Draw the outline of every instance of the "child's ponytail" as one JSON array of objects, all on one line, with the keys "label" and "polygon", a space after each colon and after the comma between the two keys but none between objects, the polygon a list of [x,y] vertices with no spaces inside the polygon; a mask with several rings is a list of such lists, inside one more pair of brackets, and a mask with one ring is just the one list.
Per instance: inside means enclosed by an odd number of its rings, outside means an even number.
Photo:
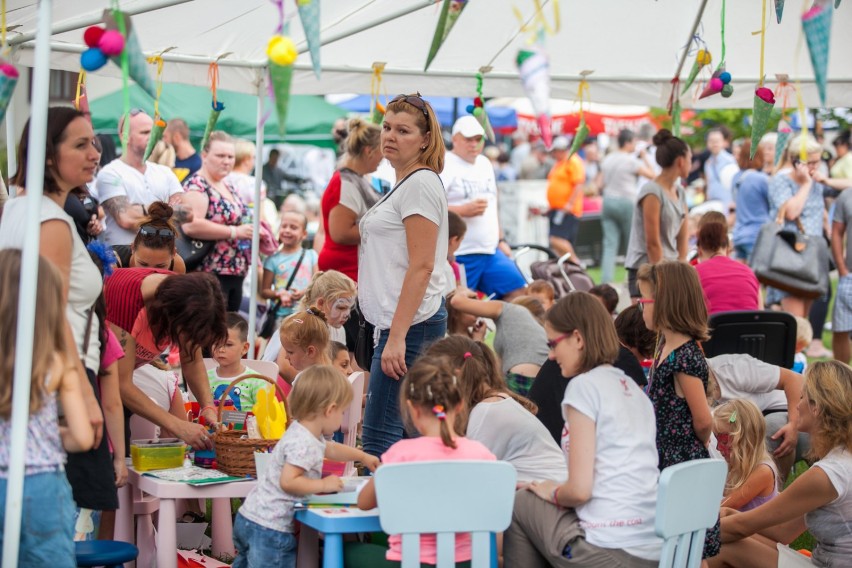
[{"label": "child's ponytail", "polygon": [[408,419],[406,401],[430,412],[439,420],[441,438],[444,445],[456,450],[457,446],[452,438],[450,428],[447,422],[447,412],[459,407],[462,402],[458,379],[445,359],[423,356],[411,368],[401,386],[401,406],[404,417]]}]

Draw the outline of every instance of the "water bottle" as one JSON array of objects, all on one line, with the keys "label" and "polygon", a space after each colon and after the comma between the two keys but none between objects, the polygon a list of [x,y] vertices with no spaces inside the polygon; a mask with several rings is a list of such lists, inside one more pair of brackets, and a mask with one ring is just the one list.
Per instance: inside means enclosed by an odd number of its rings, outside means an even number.
[{"label": "water bottle", "polygon": [[[251,250],[252,244],[252,239],[242,239],[238,241],[238,250],[244,251]],[[241,224],[251,224],[252,221],[251,216],[248,212],[241,218]]]}]

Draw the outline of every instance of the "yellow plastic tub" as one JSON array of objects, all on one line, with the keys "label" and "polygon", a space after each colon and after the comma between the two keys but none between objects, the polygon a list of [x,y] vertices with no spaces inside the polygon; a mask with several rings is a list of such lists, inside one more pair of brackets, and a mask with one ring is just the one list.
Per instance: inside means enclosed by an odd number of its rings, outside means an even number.
[{"label": "yellow plastic tub", "polygon": [[136,440],[131,442],[131,456],[133,468],[139,472],[180,467],[183,465],[186,446],[183,442],[175,438],[157,440]]}]

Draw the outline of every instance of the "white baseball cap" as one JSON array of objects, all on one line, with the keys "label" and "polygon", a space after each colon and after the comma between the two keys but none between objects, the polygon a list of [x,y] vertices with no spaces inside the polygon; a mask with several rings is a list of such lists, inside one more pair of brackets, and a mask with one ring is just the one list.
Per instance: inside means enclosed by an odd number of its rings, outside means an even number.
[{"label": "white baseball cap", "polygon": [[472,138],[478,136],[484,136],[485,132],[478,120],[473,115],[466,115],[457,119],[452,130],[452,135],[454,136],[459,133],[466,138]]},{"label": "white baseball cap", "polygon": [[551,150],[569,150],[570,144],[568,138],[564,136],[559,136],[554,139],[552,143]]}]

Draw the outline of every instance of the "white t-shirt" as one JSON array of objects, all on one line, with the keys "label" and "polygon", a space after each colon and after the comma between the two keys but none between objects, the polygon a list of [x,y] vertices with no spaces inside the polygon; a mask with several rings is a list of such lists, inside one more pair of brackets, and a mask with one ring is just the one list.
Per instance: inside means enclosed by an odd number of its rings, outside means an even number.
[{"label": "white t-shirt", "polygon": [[[654,409],[650,400],[634,381],[617,368],[605,365],[579,375],[568,383],[562,404],[565,417],[569,405],[594,421],[596,426],[596,446],[593,487],[590,500],[575,509],[585,532],[588,543],[605,548],[621,549],[633,555],[650,560],[659,560],[662,540],[656,536],[654,527],[659,476]],[[567,419],[562,438],[562,447],[566,460],[570,459],[570,435]]]},{"label": "white t-shirt", "polygon": [[[126,196],[130,204],[142,204],[146,207],[155,201],[169,202],[170,196],[183,191],[176,176],[168,167],[146,161],[146,170],[143,174],[120,159],[115,159],[104,167],[99,173],[96,181],[97,193],[101,203],[115,197]],[[110,246],[131,244],[136,236],[137,231],[123,229],[107,214],[106,227],[102,238]]]},{"label": "white t-shirt", "polygon": [[440,308],[444,291],[444,273],[441,269],[447,258],[448,240],[448,213],[446,196],[440,179],[434,172],[424,169],[414,172],[401,181],[391,193],[380,201],[365,214],[360,223],[361,243],[359,250],[359,304],[365,319],[381,330],[389,330],[399,301],[404,278],[409,265],[409,257],[404,220],[413,215],[419,215],[438,226],[438,240],[435,248],[434,267],[423,298],[411,324],[418,324],[432,317]]},{"label": "white t-shirt", "polygon": [[[97,316],[93,314],[89,332],[89,340],[87,353],[82,353],[90,308],[100,295],[103,288],[103,281],[100,272],[92,260],[77,231],[73,220],[58,204],[47,196],[42,196],[40,222],[57,219],[65,222],[69,225],[72,240],[71,267],[66,316],[71,327],[78,352],[85,363],[86,368],[97,372],[100,368],[100,336]],[[27,208],[31,200],[27,195],[9,200],[4,207],[2,219],[0,223],[0,249],[14,248],[21,249],[24,243],[27,217]]]},{"label": "white t-shirt", "polygon": [[747,399],[755,403],[762,412],[769,410],[786,410],[788,406],[785,392],[777,389],[780,378],[780,368],[745,354],[726,354],[707,359],[707,363],[715,374],[721,392],[720,403],[739,398]]},{"label": "white t-shirt", "polygon": [[564,456],[547,429],[535,416],[513,399],[508,397],[498,402],[481,402],[471,410],[465,437],[481,442],[499,459],[511,463],[516,469],[519,483],[540,480],[553,480],[561,483],[567,478],[567,471]]},{"label": "white t-shirt", "polygon": [[840,447],[835,447],[822,459],[813,465],[823,470],[839,495],[834,501],[805,515],[805,523],[817,542],[813,552],[813,560],[821,566],[848,566],[852,555],[852,454]]},{"label": "white t-shirt", "polygon": [[316,437],[296,420],[286,430],[283,436],[275,446],[272,452],[271,462],[259,479],[255,487],[248,495],[239,512],[245,518],[266,528],[282,532],[293,533],[293,519],[295,503],[303,501],[305,497],[288,494],[281,488],[280,479],[284,465],[289,464],[305,470],[305,477],[312,479],[320,479],[325,451],[325,440]]},{"label": "white t-shirt", "polygon": [[456,255],[479,254],[495,254],[499,241],[499,224],[497,202],[497,189],[493,167],[485,156],[479,155],[472,165],[452,152],[447,152],[445,159],[445,166],[441,176],[446,192],[448,205],[460,205],[479,199],[486,199],[489,205],[481,216],[463,218],[467,226],[467,230]]}]

